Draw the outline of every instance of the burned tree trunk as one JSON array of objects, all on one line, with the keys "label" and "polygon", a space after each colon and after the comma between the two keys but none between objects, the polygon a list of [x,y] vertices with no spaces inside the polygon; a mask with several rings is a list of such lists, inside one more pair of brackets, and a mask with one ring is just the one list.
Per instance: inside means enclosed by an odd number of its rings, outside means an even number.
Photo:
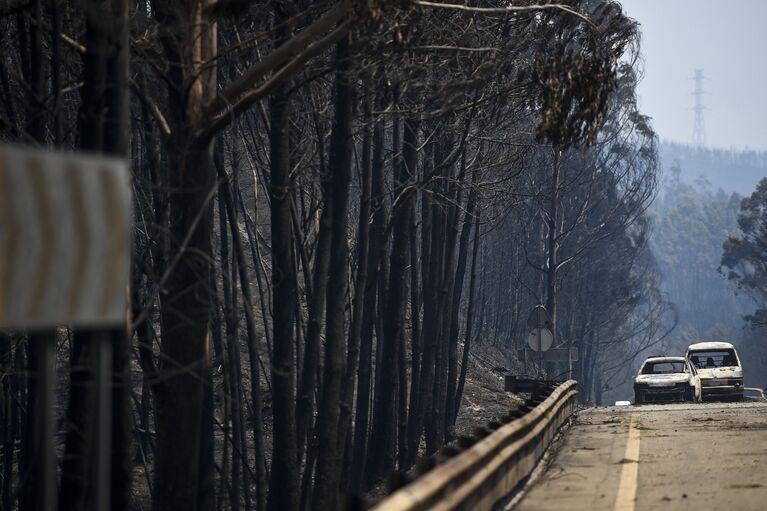
[{"label": "burned tree trunk", "polygon": [[414,190],[406,187],[411,179],[417,164],[417,146],[419,123],[414,119],[407,119],[404,124],[403,155],[396,168],[395,183],[397,192],[392,217],[393,228],[390,273],[384,312],[383,339],[382,357],[377,360],[377,369],[384,377],[375,392],[378,398],[375,419],[371,433],[371,444],[368,457],[372,460],[370,477],[380,477],[384,471],[393,467],[397,428],[397,411],[396,404],[399,374],[396,369],[399,364],[399,352],[402,342],[400,338],[404,330],[404,321],[407,286],[410,233],[410,218],[415,196]]},{"label": "burned tree trunk", "polygon": [[378,121],[373,127],[372,143],[373,147],[371,177],[371,198],[372,224],[370,228],[370,245],[366,262],[368,276],[364,291],[364,305],[362,313],[357,394],[355,412],[353,452],[350,485],[350,491],[354,493],[359,492],[367,481],[366,474],[370,412],[370,399],[373,346],[373,337],[379,290],[379,265],[385,244],[386,205],[384,199],[384,156],[385,134],[383,123]]},{"label": "burned tree trunk", "polygon": [[332,208],[333,226],[331,237],[327,291],[326,338],[324,369],[318,420],[318,446],[317,467],[312,508],[319,511],[336,508],[340,465],[343,457],[338,447],[341,389],[345,373],[346,336],[345,321],[346,297],[348,282],[348,213],[349,187],[351,179],[351,127],[353,91],[348,74],[350,65],[349,41],[345,39],[338,44],[336,55],[338,68],[336,75],[335,114],[329,156],[330,178],[330,200],[326,200],[326,207]]},{"label": "burned tree trunk", "polygon": [[216,28],[201,15],[209,1],[202,0],[180,5],[152,4],[162,28],[160,35],[166,57],[179,65],[170,68],[168,75],[168,118],[173,128],[166,147],[170,172],[169,217],[170,251],[177,256],[169,261],[161,303],[162,355],[158,369],[158,382],[155,387],[157,440],[153,505],[155,511],[173,509],[206,510],[212,508],[212,401],[208,393],[211,386],[209,323],[214,289],[210,290],[211,262],[212,200],[215,195],[211,139],[199,139],[197,132],[206,120],[202,118],[203,106],[216,91],[216,67],[210,64],[216,55]]},{"label": "burned tree trunk", "polygon": [[[471,190],[467,203],[458,248],[458,260],[454,279],[450,313],[449,348],[448,386],[446,394],[446,423],[445,434],[447,438],[452,438],[454,434],[454,425],[460,403],[460,395],[457,388],[459,384],[456,380],[457,376],[457,352],[460,329],[459,324],[459,315],[469,249],[471,229],[473,224],[476,204],[476,190]],[[472,176],[472,186],[475,181],[476,171]],[[469,352],[464,348],[465,353]]]},{"label": "burned tree trunk", "polygon": [[559,238],[558,231],[558,222],[560,195],[560,157],[559,150],[556,150],[553,166],[553,172],[551,181],[550,200],[550,207],[547,213],[547,251],[546,286],[547,290],[546,307],[551,319],[551,329],[554,336],[554,343],[557,344],[557,279]]},{"label": "burned tree trunk", "polygon": [[290,100],[286,91],[280,89],[270,99],[269,110],[271,123],[270,142],[271,161],[269,186],[271,217],[273,317],[273,341],[272,380],[274,420],[273,449],[274,455],[270,477],[267,509],[271,511],[297,511],[299,507],[298,450],[296,425],[295,390],[296,365],[294,320],[297,300],[295,260],[293,254],[294,231],[292,226],[291,211],[293,184],[290,173],[291,130],[290,125]]},{"label": "burned tree trunk", "polygon": [[[466,321],[466,328],[461,363],[460,374],[458,379],[457,388],[454,399],[453,410],[454,415],[450,419],[454,423],[458,414],[463,393],[467,374],[472,337],[473,337],[475,284],[477,268],[477,263],[480,240],[479,238],[480,214],[478,210],[474,224],[474,235],[468,299]],[[476,204],[476,199],[469,199],[474,204]]]},{"label": "burned tree trunk", "polygon": [[364,127],[362,143],[361,175],[360,180],[361,193],[357,232],[358,247],[356,256],[357,270],[354,280],[354,287],[351,318],[348,337],[348,347],[345,383],[342,393],[341,412],[339,431],[339,450],[343,450],[342,484],[340,489],[349,488],[349,467],[353,459],[353,437],[351,433],[354,394],[357,388],[357,371],[361,366],[361,350],[367,356],[369,365],[370,351],[361,349],[361,341],[369,270],[368,266],[370,242],[370,223],[372,196],[372,153],[373,137],[369,124],[372,116],[370,101],[366,97],[363,101]]},{"label": "burned tree trunk", "polygon": [[[128,365],[129,349],[127,332],[124,327],[111,330],[106,336],[88,330],[75,332],[72,341],[72,364],[70,397],[67,410],[68,428],[62,473],[59,509],[82,509],[95,504],[96,488],[88,484],[97,478],[95,461],[97,454],[94,443],[98,419],[96,415],[97,405],[96,376],[99,362],[98,355],[102,343],[111,343],[112,358],[111,364],[114,376],[112,393],[111,470],[111,508],[119,511],[126,508],[130,483],[130,419],[128,407]],[[84,150],[126,157],[128,152],[128,136],[130,128],[128,110],[128,17],[127,4],[121,0],[98,2],[92,1],[85,4],[86,25],[85,46],[88,50],[83,57],[84,71],[86,79],[81,95],[80,120],[80,147]]]}]

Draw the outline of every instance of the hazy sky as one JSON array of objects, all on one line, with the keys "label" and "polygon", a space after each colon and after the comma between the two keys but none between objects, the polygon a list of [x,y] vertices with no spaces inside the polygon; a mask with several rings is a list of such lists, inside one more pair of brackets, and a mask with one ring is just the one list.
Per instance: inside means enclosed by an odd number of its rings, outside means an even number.
[{"label": "hazy sky", "polygon": [[727,148],[731,147],[767,150],[767,8],[767,0],[619,0],[627,14],[642,25],[642,52],[644,56],[645,74],[639,89],[643,112],[653,117],[655,128],[661,138],[691,143],[694,117],[693,77],[694,69],[703,68],[706,74],[704,103],[707,109],[704,113],[707,145]]}]

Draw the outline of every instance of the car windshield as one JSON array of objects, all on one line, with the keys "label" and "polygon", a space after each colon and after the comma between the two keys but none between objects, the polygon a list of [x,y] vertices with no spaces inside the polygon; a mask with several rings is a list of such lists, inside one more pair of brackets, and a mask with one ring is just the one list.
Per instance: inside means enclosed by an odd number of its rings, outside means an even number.
[{"label": "car windshield", "polygon": [[738,362],[733,349],[721,349],[719,350],[707,350],[691,351],[689,354],[690,361],[699,369],[705,369],[723,367],[738,366]]},{"label": "car windshield", "polygon": [[684,362],[658,361],[660,362],[646,362],[642,370],[642,374],[666,374],[681,373],[685,372]]}]

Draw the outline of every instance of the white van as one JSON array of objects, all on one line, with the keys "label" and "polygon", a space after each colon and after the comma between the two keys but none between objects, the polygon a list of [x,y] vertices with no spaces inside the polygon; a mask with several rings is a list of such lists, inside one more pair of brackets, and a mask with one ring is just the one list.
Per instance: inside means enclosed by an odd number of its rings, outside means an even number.
[{"label": "white van", "polygon": [[724,342],[701,342],[689,346],[685,356],[697,370],[700,378],[703,397],[739,400],[743,399],[743,370],[737,352],[732,344]]}]

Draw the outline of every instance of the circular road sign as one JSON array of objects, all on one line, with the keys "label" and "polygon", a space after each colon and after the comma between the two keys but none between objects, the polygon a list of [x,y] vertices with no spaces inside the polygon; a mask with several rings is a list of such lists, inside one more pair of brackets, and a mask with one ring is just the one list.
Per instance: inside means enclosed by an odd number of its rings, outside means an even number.
[{"label": "circular road sign", "polygon": [[544,328],[537,328],[532,330],[528,336],[528,346],[534,351],[547,351],[553,346],[553,335],[550,329]]}]

